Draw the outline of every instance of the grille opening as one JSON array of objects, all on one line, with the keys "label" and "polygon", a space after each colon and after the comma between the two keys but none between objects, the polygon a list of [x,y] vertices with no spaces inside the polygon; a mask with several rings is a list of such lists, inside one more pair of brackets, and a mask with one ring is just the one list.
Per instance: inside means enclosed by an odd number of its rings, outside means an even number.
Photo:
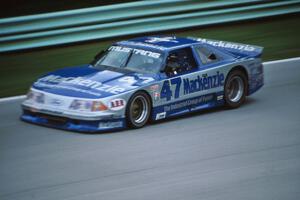
[{"label": "grille opening", "polygon": [[69,120],[68,118],[64,117],[57,116],[41,113],[33,112],[26,110],[23,112],[26,114],[28,114],[34,117],[38,117],[41,118],[46,119],[49,124],[58,125],[62,125],[66,124]]}]

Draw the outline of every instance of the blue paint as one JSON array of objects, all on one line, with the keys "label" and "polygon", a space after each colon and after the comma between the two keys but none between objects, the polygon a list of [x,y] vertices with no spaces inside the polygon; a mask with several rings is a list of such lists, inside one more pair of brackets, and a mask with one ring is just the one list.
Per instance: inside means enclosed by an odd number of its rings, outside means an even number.
[{"label": "blue paint", "polygon": [[[66,68],[50,73],[42,77],[34,83],[32,87],[38,90],[44,91],[49,93],[72,97],[86,98],[95,99],[102,98],[114,95],[123,93],[144,85],[145,80],[144,77],[152,78],[153,80],[157,80],[159,76],[155,74],[143,74],[141,78],[139,74],[131,71],[121,72],[103,69],[96,69],[86,65],[85,66]],[[135,81],[134,85],[127,82],[123,82],[118,80],[127,76],[131,76]]]}]

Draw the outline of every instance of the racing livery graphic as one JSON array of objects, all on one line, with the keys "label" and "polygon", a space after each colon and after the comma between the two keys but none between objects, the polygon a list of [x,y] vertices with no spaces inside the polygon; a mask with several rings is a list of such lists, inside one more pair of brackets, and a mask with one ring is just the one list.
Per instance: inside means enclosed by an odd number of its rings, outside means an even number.
[{"label": "racing livery graphic", "polygon": [[158,120],[199,110],[224,105],[230,108],[238,108],[245,100],[246,96],[250,95],[263,86],[263,67],[261,59],[263,48],[251,45],[200,38],[184,38],[164,36],[152,36],[117,42],[106,50],[99,53],[91,63],[86,65],[61,69],[45,75],[34,82],[27,95],[26,99],[22,104],[23,112],[21,119],[25,121],[42,125],[69,130],[89,132],[95,132],[108,130],[121,129],[128,127],[137,128],[143,127],[150,120]]}]

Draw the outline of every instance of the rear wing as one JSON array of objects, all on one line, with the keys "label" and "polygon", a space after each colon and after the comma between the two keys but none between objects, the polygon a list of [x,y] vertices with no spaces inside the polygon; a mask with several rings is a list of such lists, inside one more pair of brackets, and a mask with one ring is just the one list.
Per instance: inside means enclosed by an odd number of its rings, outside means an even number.
[{"label": "rear wing", "polygon": [[209,39],[201,38],[191,38],[191,39],[216,47],[216,48],[225,50],[235,55],[242,57],[259,57],[261,56],[263,51],[263,47],[252,45],[244,44],[240,43],[230,42],[218,40]]}]

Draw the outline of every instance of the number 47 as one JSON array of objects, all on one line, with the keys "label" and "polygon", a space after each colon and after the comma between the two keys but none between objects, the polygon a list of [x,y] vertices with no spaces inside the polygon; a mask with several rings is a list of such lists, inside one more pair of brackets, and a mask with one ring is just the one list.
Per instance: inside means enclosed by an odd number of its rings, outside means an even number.
[{"label": "number 47", "polygon": [[171,85],[175,85],[174,99],[179,98],[180,90],[181,83],[182,81],[180,77],[175,78],[170,80],[165,80],[163,84],[160,96],[161,96],[161,99],[166,98],[167,101],[171,100],[172,96],[173,96],[173,92],[171,88]]}]

